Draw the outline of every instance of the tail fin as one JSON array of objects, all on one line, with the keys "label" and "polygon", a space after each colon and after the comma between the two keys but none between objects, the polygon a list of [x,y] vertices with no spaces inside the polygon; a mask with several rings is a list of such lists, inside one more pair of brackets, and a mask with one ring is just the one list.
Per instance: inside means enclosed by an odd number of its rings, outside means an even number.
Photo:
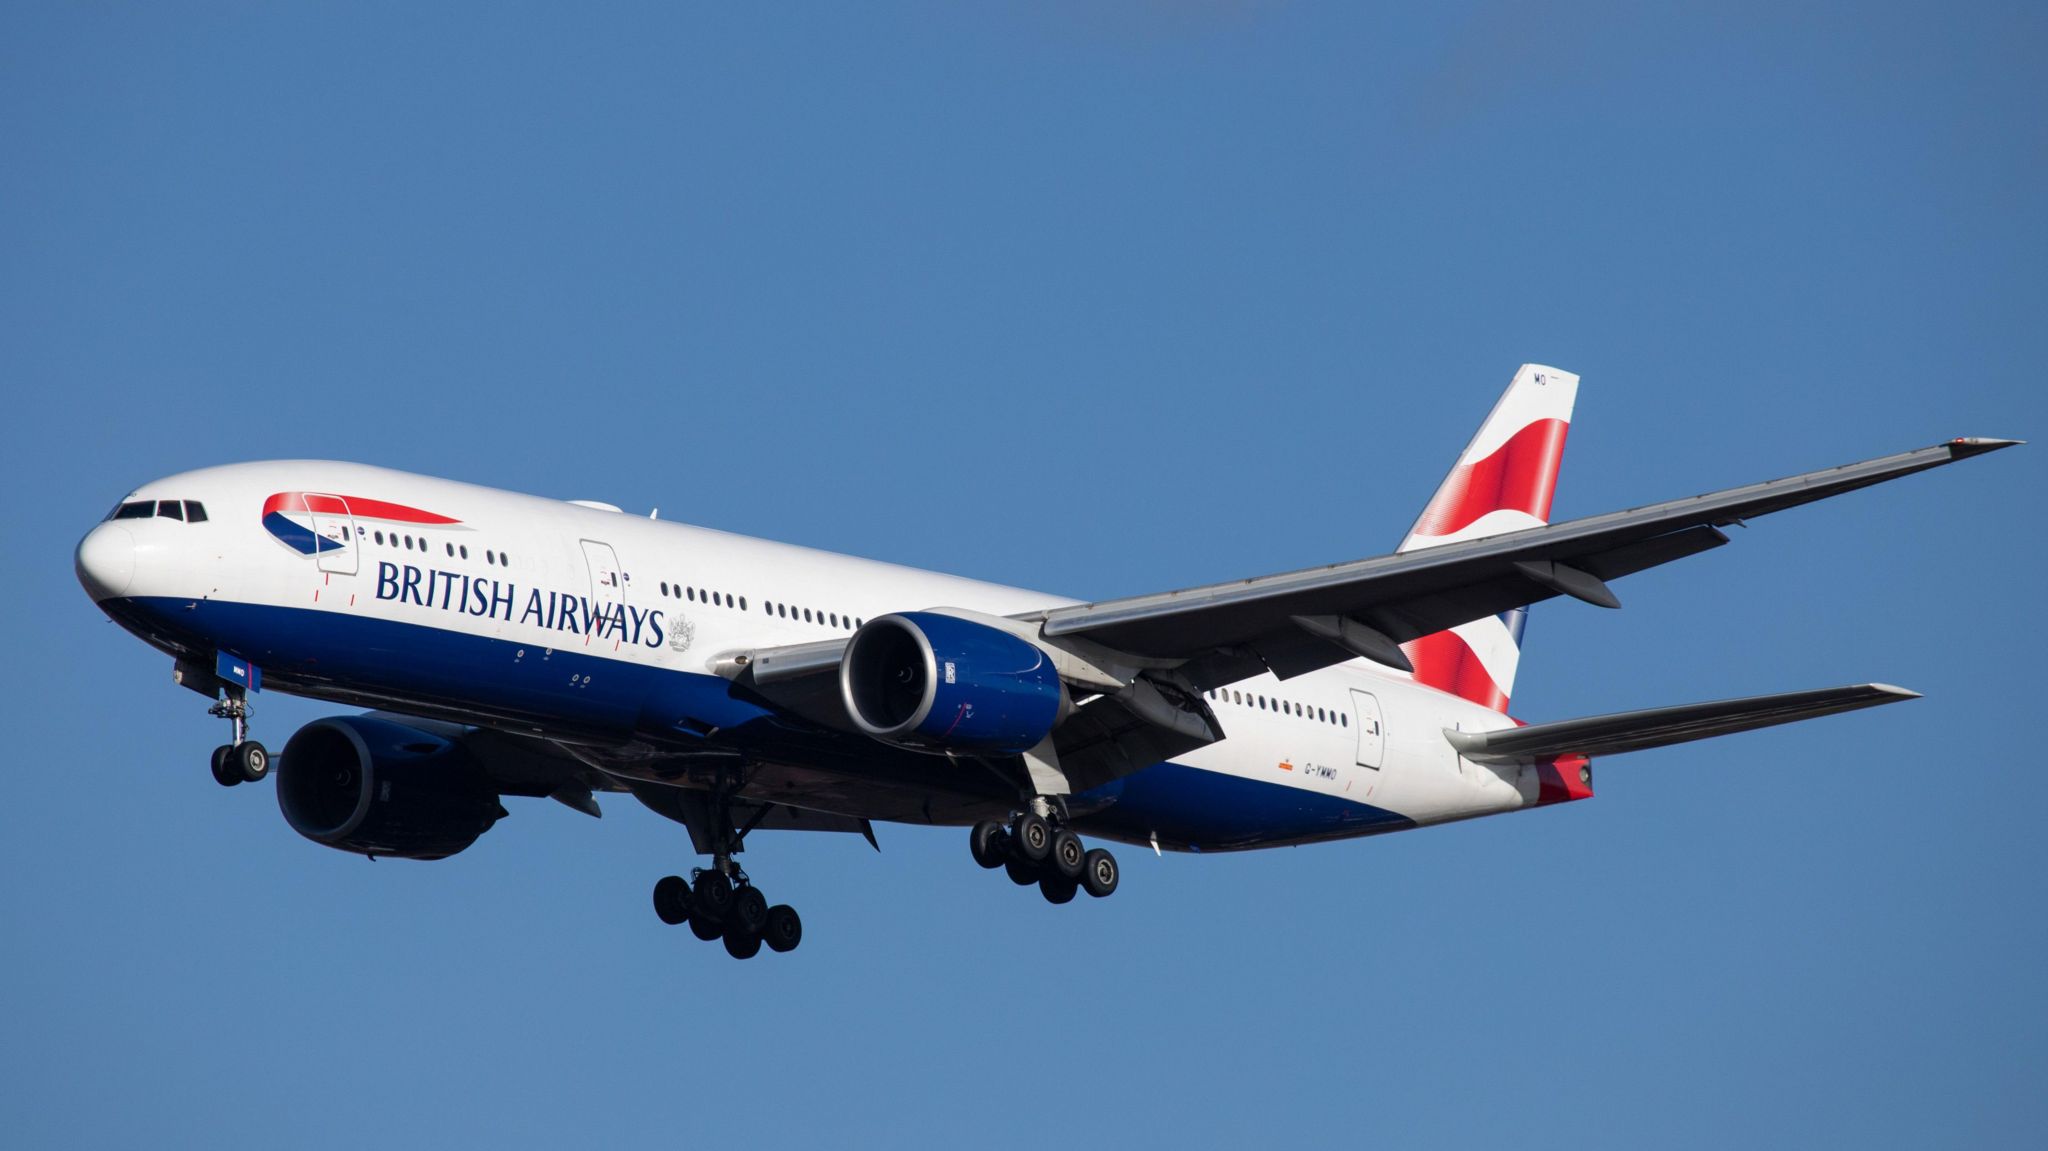
[{"label": "tail fin", "polygon": [[[1547,524],[1580,377],[1547,366],[1530,364],[1521,368],[1397,550],[1402,553]],[[1417,681],[1504,713],[1514,684],[1527,608],[1518,608],[1498,616],[1474,621],[1403,644],[1403,650],[1413,664]]]}]

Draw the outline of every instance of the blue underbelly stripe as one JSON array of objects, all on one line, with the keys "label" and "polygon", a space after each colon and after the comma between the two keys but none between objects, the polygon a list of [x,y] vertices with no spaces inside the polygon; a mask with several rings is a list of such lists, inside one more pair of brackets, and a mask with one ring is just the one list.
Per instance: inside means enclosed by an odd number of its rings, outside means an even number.
[{"label": "blue underbelly stripe", "polygon": [[[227,651],[262,666],[267,681],[308,696],[370,696],[413,701],[418,707],[500,717],[547,730],[602,734],[701,750],[701,732],[717,728],[719,740],[786,762],[810,763],[856,777],[881,773],[911,779],[929,776],[935,759],[796,720],[741,694],[718,675],[660,668],[559,648],[320,610],[204,600],[140,597],[102,603],[129,630],[209,660],[215,650]],[[1413,821],[1390,811],[1314,791],[1163,762],[1074,798],[1078,825],[1083,831],[1140,844],[1157,834],[1163,847],[1227,850],[1361,835],[1413,826]]]}]

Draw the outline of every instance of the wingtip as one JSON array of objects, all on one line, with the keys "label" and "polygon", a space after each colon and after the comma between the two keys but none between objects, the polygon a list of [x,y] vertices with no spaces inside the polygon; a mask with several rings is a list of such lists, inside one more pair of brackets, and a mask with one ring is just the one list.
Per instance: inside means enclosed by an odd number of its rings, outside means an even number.
[{"label": "wingtip", "polygon": [[2009,447],[2024,444],[2024,440],[1987,437],[1957,437],[1947,443],[1952,459],[1961,459],[1983,454]]},{"label": "wingtip", "polygon": [[1921,693],[1895,685],[1882,683],[1872,683],[1865,686],[1875,691],[1893,697],[1897,700],[1903,700],[1923,698]]}]

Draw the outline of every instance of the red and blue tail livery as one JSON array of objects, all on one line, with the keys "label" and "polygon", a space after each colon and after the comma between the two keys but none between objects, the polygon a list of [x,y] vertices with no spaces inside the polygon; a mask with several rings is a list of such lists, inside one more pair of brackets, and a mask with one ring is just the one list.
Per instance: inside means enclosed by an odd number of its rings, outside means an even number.
[{"label": "red and blue tail livery", "polygon": [[271,536],[303,556],[340,550],[353,543],[362,529],[354,521],[369,520],[401,525],[442,528],[460,527],[460,520],[389,501],[316,492],[292,491],[270,494],[262,503],[261,522]]},{"label": "red and blue tail livery", "polygon": [[[289,827],[320,845],[377,858],[436,860],[466,850],[522,797],[597,816],[601,796],[639,804],[683,826],[707,865],[653,884],[656,915],[741,959],[798,946],[803,922],[755,882],[777,832],[855,833],[875,842],[877,822],[970,827],[971,858],[1058,905],[1118,889],[1117,843],[1164,852],[1228,852],[1352,839],[1591,798],[1591,760],[1913,698],[1905,689],[1870,683],[1526,724],[1507,716],[1528,605],[1563,596],[1617,608],[1608,582],[1730,542],[1720,528],[2009,446],[2013,440],[1963,439],[1782,479],[1555,524],[1548,521],[1580,378],[1544,365],[1524,365],[1393,555],[1089,602],[624,513],[614,504],[549,499],[350,462],[283,460],[205,468],[141,485],[85,535],[74,557],[79,582],[108,616],[174,661],[176,682],[208,696],[233,733],[210,762],[222,786],[276,778],[277,802]],[[275,759],[249,734],[249,697],[260,688],[375,712],[332,715],[298,727]]]},{"label": "red and blue tail livery", "polygon": [[[1524,365],[1438,489],[1396,553],[1400,554],[1547,525],[1580,377],[1542,365]],[[1520,657],[1527,607],[1520,606],[1411,641],[1403,647],[1418,682],[1496,712],[1506,713]]]}]

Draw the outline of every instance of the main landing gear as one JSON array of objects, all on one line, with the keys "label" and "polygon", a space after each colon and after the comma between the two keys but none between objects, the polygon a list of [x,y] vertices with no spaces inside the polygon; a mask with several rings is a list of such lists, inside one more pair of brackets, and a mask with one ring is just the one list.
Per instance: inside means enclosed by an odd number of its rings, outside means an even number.
[{"label": "main landing gear", "polygon": [[676,874],[661,878],[653,888],[654,911],[664,924],[686,925],[702,941],[722,940],[728,954],[738,959],[752,958],[765,946],[775,952],[791,952],[801,943],[803,932],[802,921],[794,909],[785,904],[772,905],[731,857],[741,849],[745,838],[773,808],[762,804],[745,827],[735,827],[732,820],[733,794],[739,784],[722,773],[711,795],[708,815],[691,824],[693,837],[702,832],[713,857],[713,867],[694,869],[688,882]]},{"label": "main landing gear", "polygon": [[989,820],[975,825],[970,834],[970,848],[976,862],[987,869],[1003,868],[1012,882],[1020,886],[1036,885],[1051,904],[1070,903],[1079,890],[1099,898],[1110,896],[1118,886],[1120,871],[1114,856],[1104,849],[1087,849],[1077,834],[1063,827],[1055,827],[1044,815],[1029,810],[1015,817],[1008,826]]},{"label": "main landing gear", "polygon": [[754,886],[742,870],[732,866],[730,874],[715,868],[695,869],[689,881],[672,874],[654,884],[653,901],[656,914],[665,924],[687,925],[696,937],[707,942],[722,939],[727,952],[735,958],[748,959],[759,953],[763,945],[776,952],[789,952],[800,944],[803,932],[801,920],[795,910],[786,904],[770,905],[760,889]]},{"label": "main landing gear", "polygon": [[230,719],[232,726],[232,742],[216,748],[212,754],[211,761],[213,777],[221,786],[232,786],[245,782],[256,782],[265,778],[270,771],[270,755],[261,743],[248,738],[248,722],[251,712],[244,689],[229,684],[223,697],[217,700],[209,710],[210,715]]}]

